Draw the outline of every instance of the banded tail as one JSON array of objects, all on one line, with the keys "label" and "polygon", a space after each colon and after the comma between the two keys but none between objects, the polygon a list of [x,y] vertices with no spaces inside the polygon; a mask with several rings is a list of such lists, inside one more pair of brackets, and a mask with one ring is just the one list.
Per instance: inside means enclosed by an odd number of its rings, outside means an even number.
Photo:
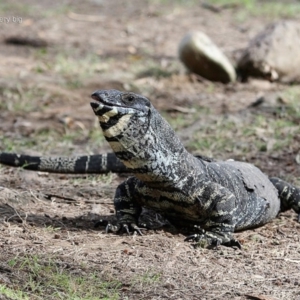
[{"label": "banded tail", "polygon": [[24,155],[20,155],[12,153],[4,153],[0,153],[0,163],[6,165],[16,167],[22,167],[23,169],[37,171],[55,173],[78,174],[89,174],[87,173],[101,174],[110,172],[117,173],[134,173],[134,171],[128,168],[118,159],[114,153],[110,153],[101,155],[96,155],[72,157],[44,157]]}]

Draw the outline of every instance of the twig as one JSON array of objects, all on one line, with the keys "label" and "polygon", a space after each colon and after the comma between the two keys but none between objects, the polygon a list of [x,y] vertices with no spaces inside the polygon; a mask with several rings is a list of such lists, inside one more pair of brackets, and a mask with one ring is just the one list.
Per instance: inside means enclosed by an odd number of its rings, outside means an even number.
[{"label": "twig", "polygon": [[69,18],[77,21],[94,22],[103,22],[104,20],[105,19],[101,16],[91,15],[78,14],[73,12],[70,12],[68,15]]},{"label": "twig", "polygon": [[45,194],[46,198],[49,200],[51,200],[52,197],[55,197],[61,199],[66,200],[70,202],[78,202],[78,200],[71,198],[63,196],[62,196],[55,194]]},{"label": "twig", "polygon": [[[61,199],[66,200],[67,203],[73,203],[80,202],[80,200],[78,200],[71,198],[55,194],[45,194],[46,199],[51,200],[52,197],[55,197]],[[90,204],[114,204],[110,201],[104,202],[100,201],[88,200],[81,200],[85,203]]]},{"label": "twig", "polygon": [[275,260],[281,260],[290,262],[295,263],[300,263],[300,260],[296,260],[285,258],[272,258]]},{"label": "twig", "polygon": [[27,213],[25,213],[25,220],[23,220],[23,219],[18,212],[14,207],[8,204],[5,205],[7,205],[11,208],[13,209],[16,214],[9,218],[8,219],[8,220],[17,215],[22,222],[23,227],[25,230],[25,226],[27,218]]},{"label": "twig", "polygon": [[37,198],[38,197],[34,195],[32,191],[33,190],[29,190],[29,191],[32,196],[33,197],[35,197],[33,198],[40,202],[43,201],[41,199]]}]

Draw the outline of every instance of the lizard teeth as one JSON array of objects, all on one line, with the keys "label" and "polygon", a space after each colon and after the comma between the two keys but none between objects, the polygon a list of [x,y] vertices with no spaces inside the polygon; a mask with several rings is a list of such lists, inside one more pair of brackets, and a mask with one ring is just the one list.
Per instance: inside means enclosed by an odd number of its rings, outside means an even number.
[{"label": "lizard teeth", "polygon": [[93,110],[96,112],[102,109],[104,106],[103,104],[99,103],[98,107]]}]

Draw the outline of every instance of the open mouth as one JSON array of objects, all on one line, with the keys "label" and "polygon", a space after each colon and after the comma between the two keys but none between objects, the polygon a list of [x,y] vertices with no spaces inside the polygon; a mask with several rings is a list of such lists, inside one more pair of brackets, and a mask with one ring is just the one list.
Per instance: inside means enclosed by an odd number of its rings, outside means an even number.
[{"label": "open mouth", "polygon": [[111,103],[107,101],[106,100],[106,99],[100,96],[98,96],[100,95],[95,93],[91,95],[91,98],[95,101],[91,101],[90,103],[93,109],[100,109],[104,107],[110,108],[117,107],[122,107],[126,108],[126,106],[116,103]]},{"label": "open mouth", "polygon": [[100,101],[94,100],[96,101],[91,101],[90,103],[91,107],[95,110],[103,108],[104,106]]},{"label": "open mouth", "polygon": [[95,113],[99,113],[101,112],[102,114],[107,113],[107,112],[112,110],[116,110],[115,106],[116,107],[123,107],[123,106],[116,104],[114,104],[108,103],[104,101],[100,101],[96,99],[91,101],[90,104]]},{"label": "open mouth", "polygon": [[100,122],[103,123],[109,123],[115,116],[119,114],[119,111],[114,104],[112,104],[107,101],[106,101],[105,97],[101,97],[101,95],[96,94],[92,94],[91,97],[93,99],[90,103],[91,106],[94,111],[94,112],[98,117]]},{"label": "open mouth", "polygon": [[91,95],[92,100],[93,99],[90,103],[93,109],[98,109],[98,110],[104,107],[104,105],[110,107],[111,105],[107,103],[106,102],[103,98],[98,95],[94,93],[94,94]]}]

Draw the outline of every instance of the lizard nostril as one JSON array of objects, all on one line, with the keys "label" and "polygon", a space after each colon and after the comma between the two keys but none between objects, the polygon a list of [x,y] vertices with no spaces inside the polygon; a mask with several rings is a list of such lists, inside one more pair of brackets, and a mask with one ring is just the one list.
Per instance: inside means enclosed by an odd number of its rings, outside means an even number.
[{"label": "lizard nostril", "polygon": [[92,99],[97,100],[98,100],[98,96],[97,93],[93,93],[91,96]]},{"label": "lizard nostril", "polygon": [[91,95],[91,98],[97,101],[101,101],[102,99],[101,94],[97,91],[95,92]]}]

